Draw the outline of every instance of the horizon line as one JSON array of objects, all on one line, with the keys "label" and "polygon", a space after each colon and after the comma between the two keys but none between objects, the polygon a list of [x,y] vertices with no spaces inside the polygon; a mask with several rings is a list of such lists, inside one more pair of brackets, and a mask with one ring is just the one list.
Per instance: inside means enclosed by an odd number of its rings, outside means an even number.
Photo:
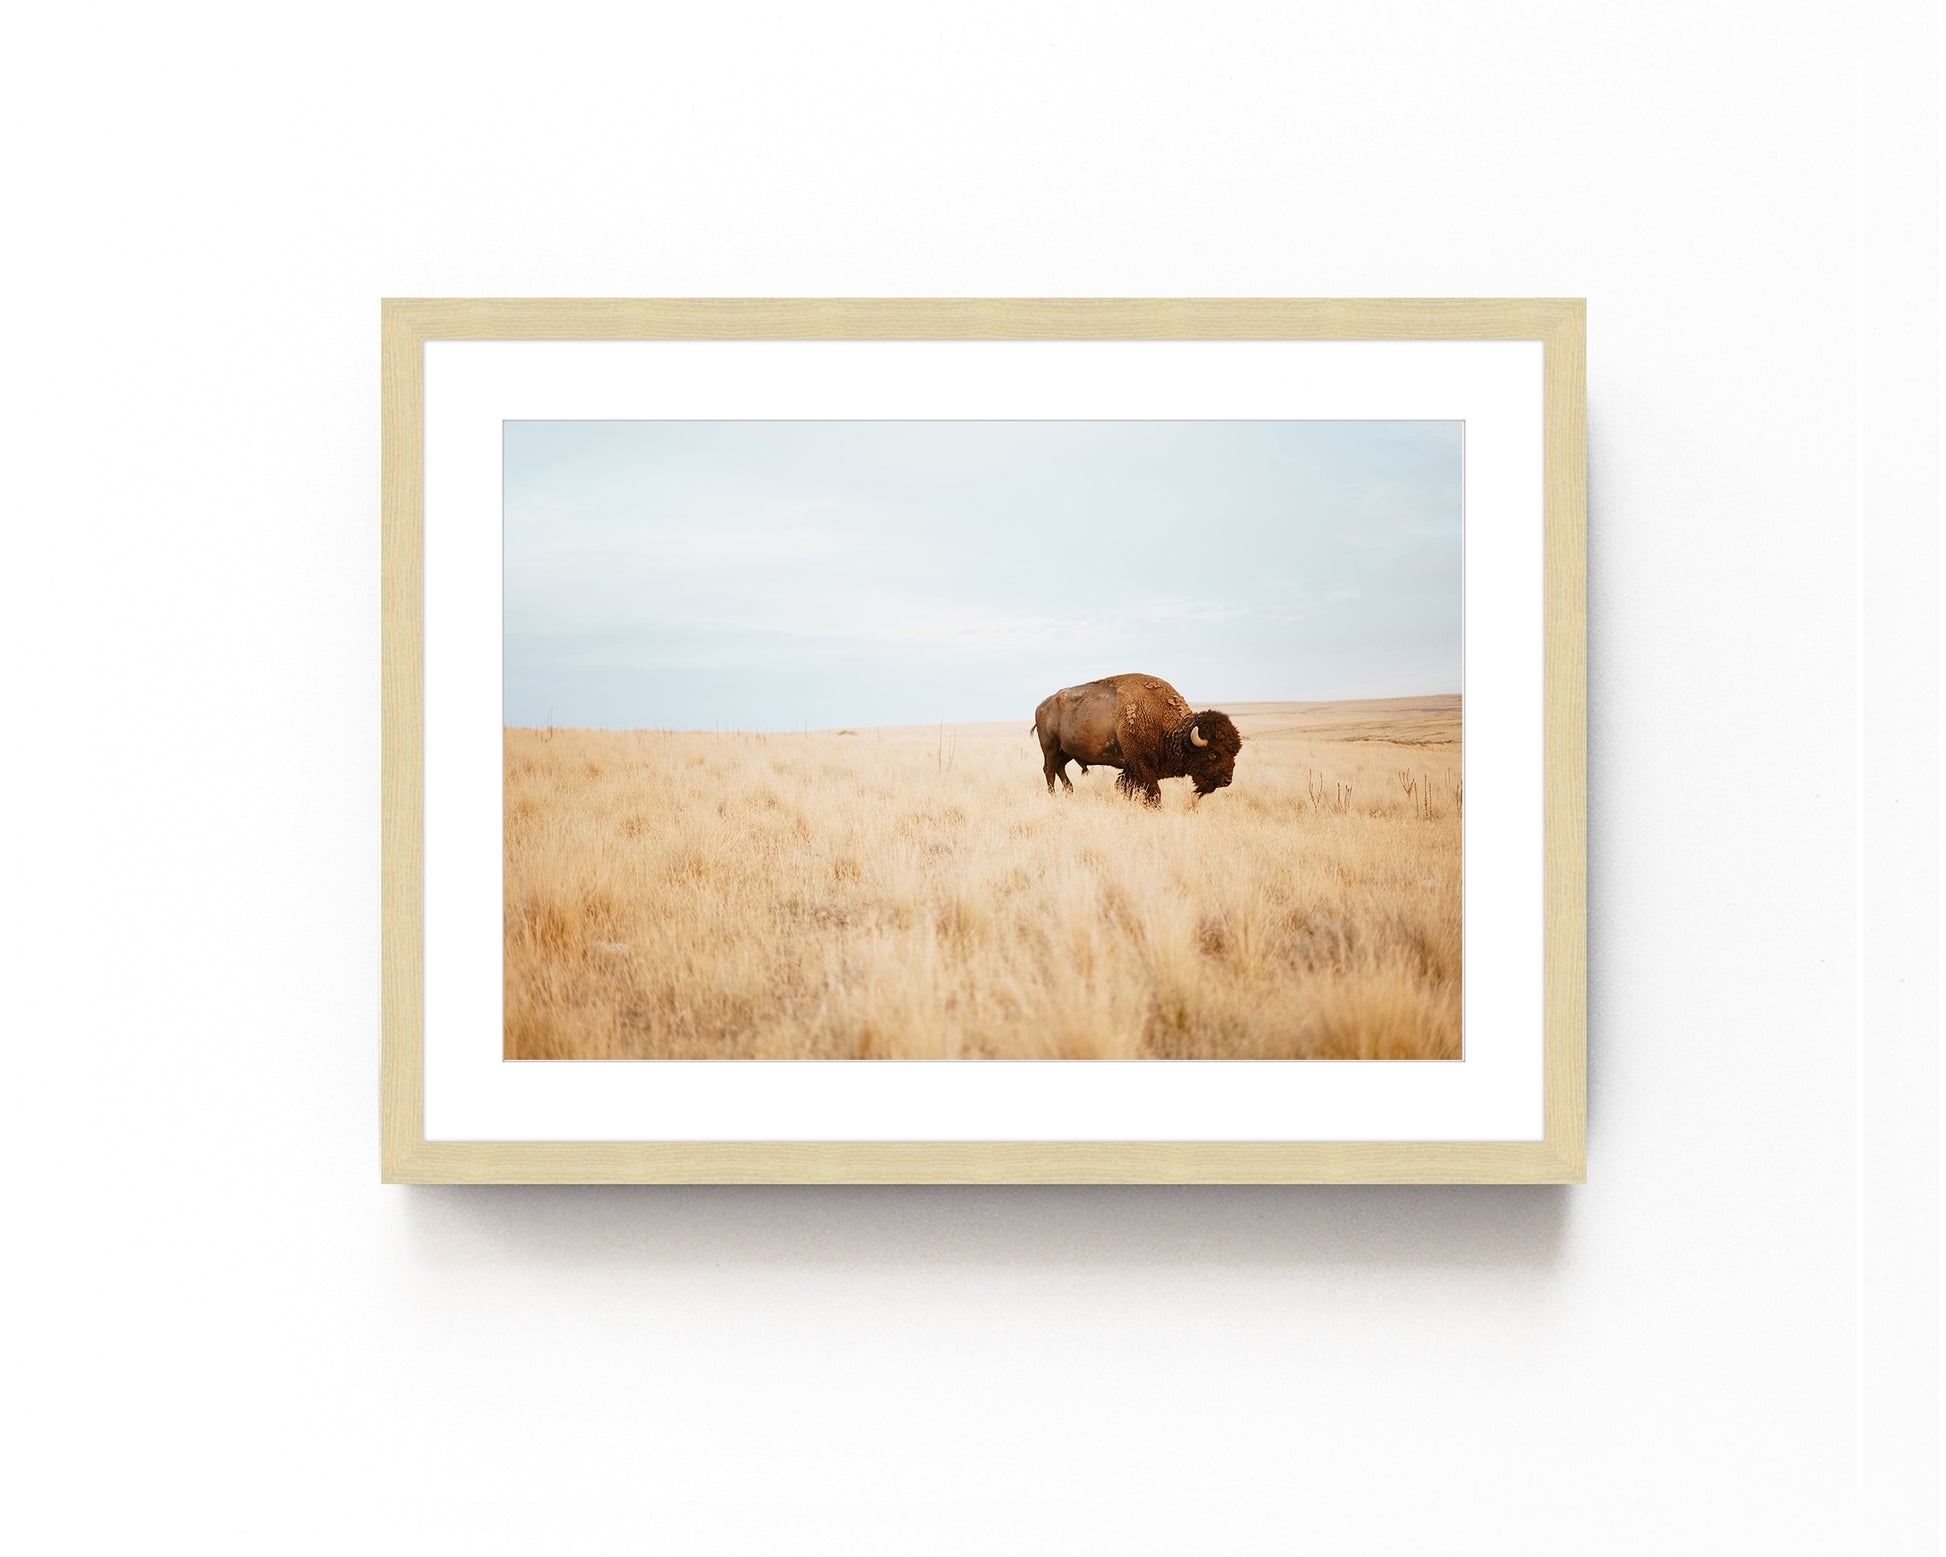
[{"label": "horizon line", "polygon": [[[1005,718],[964,718],[872,723],[771,726],[734,725],[705,727],[690,725],[614,724],[507,724],[503,718],[503,730],[578,730],[672,734],[798,735],[844,731],[953,729],[973,725],[991,725],[1015,723],[1013,715]],[[1213,700],[1206,707],[1211,711],[1223,711],[1227,701],[1229,707],[1297,704],[1312,705],[1397,703],[1421,699],[1450,697],[1463,699],[1463,689],[1444,691],[1343,698],[1290,697]]]}]

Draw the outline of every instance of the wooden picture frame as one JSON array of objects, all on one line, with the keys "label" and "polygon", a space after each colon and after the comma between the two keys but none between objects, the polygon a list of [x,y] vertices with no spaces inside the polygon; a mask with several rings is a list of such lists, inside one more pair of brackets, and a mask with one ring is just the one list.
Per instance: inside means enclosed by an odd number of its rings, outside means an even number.
[{"label": "wooden picture frame", "polygon": [[[1582,1182],[1585,1171],[1585,589],[1586,521],[1585,308],[1581,299],[1373,300],[1223,299],[765,299],[558,300],[397,299],[382,304],[382,1177],[389,1183],[1021,1183]],[[947,1140],[753,1141],[428,1139],[425,1126],[425,506],[426,346],[445,341],[1494,341],[1539,342],[1543,352],[1544,686],[1544,961],[1541,1138],[1513,1140]]]}]

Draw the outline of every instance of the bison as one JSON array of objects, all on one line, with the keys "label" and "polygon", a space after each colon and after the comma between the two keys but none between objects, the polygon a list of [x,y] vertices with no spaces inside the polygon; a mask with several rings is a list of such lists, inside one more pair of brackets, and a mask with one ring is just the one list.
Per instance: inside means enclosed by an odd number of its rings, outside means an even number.
[{"label": "bison", "polygon": [[1096,764],[1121,769],[1117,784],[1131,798],[1139,793],[1150,807],[1160,804],[1160,779],[1181,776],[1191,778],[1198,798],[1231,784],[1242,737],[1228,716],[1211,709],[1197,714],[1170,684],[1150,675],[1121,674],[1057,691],[1039,704],[1033,728],[1042,747],[1047,790],[1053,794],[1056,777],[1071,792],[1066,766],[1071,759],[1083,769]]}]

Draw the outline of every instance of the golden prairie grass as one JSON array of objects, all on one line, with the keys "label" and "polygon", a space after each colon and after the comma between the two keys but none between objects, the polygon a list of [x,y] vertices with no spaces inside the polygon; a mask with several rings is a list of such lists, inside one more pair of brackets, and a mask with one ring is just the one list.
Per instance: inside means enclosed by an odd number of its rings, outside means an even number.
[{"label": "golden prairie grass", "polygon": [[1247,739],[1233,786],[1193,806],[1186,782],[1166,781],[1159,812],[1124,800],[1109,769],[1075,777],[1076,793],[1049,798],[1027,726],[787,735],[508,730],[505,734],[505,1054],[508,1059],[1458,1059],[1461,1045],[1460,747],[1304,736],[1302,723],[1251,737],[1242,717]]}]

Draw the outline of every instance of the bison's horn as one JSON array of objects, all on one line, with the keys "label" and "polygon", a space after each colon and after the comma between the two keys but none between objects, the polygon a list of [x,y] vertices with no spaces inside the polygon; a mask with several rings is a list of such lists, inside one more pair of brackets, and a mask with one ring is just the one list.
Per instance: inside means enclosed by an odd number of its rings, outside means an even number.
[{"label": "bison's horn", "polygon": [[1192,743],[1200,748],[1209,746],[1208,740],[1200,736],[1198,725],[1192,725],[1190,736]]}]

